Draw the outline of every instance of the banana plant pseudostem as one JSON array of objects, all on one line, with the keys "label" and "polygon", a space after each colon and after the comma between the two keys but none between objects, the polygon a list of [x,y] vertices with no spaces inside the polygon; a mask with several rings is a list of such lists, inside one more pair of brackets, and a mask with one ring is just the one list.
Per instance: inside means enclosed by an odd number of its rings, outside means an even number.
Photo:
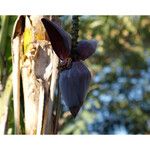
[{"label": "banana plant pseudostem", "polygon": [[12,76],[13,78],[13,91],[14,107],[15,129],[15,134],[21,134],[20,125],[20,103],[23,99],[20,99],[20,77],[21,75],[23,85],[23,89],[25,114],[25,120],[24,118],[25,126],[25,134],[53,134],[57,132],[58,115],[53,116],[53,109],[54,111],[53,105],[55,96],[54,92],[55,92],[58,75],[58,71],[59,59],[53,50],[44,27],[41,21],[42,18],[46,18],[55,22],[60,26],[60,21],[58,16],[19,16],[16,21],[14,26],[12,38],[12,54],[13,72]]}]

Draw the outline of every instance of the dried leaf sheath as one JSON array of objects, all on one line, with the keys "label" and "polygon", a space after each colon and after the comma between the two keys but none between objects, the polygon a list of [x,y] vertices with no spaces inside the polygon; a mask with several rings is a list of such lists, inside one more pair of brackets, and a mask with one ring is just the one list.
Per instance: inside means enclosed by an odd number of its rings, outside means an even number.
[{"label": "dried leaf sheath", "polygon": [[[51,44],[47,39],[46,31],[41,21],[42,16],[22,16],[17,18],[16,24],[14,28],[12,47],[12,54],[15,55],[13,62],[17,62],[17,66],[15,63],[13,64],[14,72],[13,82],[14,88],[13,86],[14,92],[14,106],[16,102],[20,102],[19,97],[20,99],[20,78],[19,80],[20,74],[20,68],[21,70],[22,79],[23,85],[24,100],[25,114],[25,130],[26,134],[46,134],[53,133],[53,128],[52,130],[53,125],[52,116],[54,96],[58,73],[58,67],[59,59],[52,49]],[[20,109],[20,105],[21,104],[17,103],[17,107],[14,107],[15,112]],[[15,116],[19,117],[20,113],[16,113],[15,113]],[[20,122],[16,119],[17,125]],[[16,93],[15,92],[16,89],[18,89]],[[18,128],[16,125],[16,129]],[[51,17],[48,18],[51,19]],[[17,41],[14,40],[17,39]]]},{"label": "dried leaf sheath", "polygon": [[[54,132],[54,127],[55,129],[54,125],[56,124],[53,124],[53,121],[54,117],[53,119],[52,114],[54,99],[56,97],[54,97],[56,86],[56,85],[58,78],[58,71],[59,59],[55,52],[53,50],[52,52],[51,58],[52,66],[52,71],[50,83],[50,87],[49,91],[50,95],[50,99],[47,103],[46,105],[45,103],[45,110],[43,126],[43,134],[53,134]],[[59,17],[52,17],[52,21],[53,21],[59,25],[60,27],[60,22]],[[54,118],[57,120],[59,120],[56,117]],[[52,115],[49,115],[50,114]]]},{"label": "dried leaf sheath", "polygon": [[56,86],[58,75],[58,71],[59,59],[55,53],[53,51],[52,55],[51,60],[53,64],[52,72],[51,77],[50,84],[50,88],[48,92],[50,93],[50,99],[47,101],[45,101],[45,110],[43,118],[43,134],[53,134],[53,127],[54,129],[53,122],[52,113],[53,109],[54,97]]},{"label": "dried leaf sheath", "polygon": [[18,134],[19,134],[20,130],[20,50],[19,52],[20,48],[20,37],[17,36],[14,40],[13,38],[13,45],[12,49],[13,53],[13,89],[14,105],[14,113],[15,115],[14,114],[15,122],[15,133]]},{"label": "dried leaf sheath", "polygon": [[[41,134],[42,125],[44,101],[48,101],[46,100],[49,99],[48,93],[49,91],[50,84],[49,80],[50,76],[49,72],[51,72],[51,67],[49,67],[50,62],[51,48],[50,43],[48,43],[45,39],[45,31],[43,27],[42,29],[42,24],[40,20],[42,16],[31,16],[30,18],[26,17],[25,27],[24,38],[24,55],[25,55],[23,64],[22,69],[23,87],[24,91],[25,111],[25,123],[26,133],[29,134],[37,134],[35,133]],[[48,66],[49,70],[46,71],[46,70]]]},{"label": "dried leaf sheath", "polygon": [[14,27],[12,38],[12,63],[13,63],[12,67],[13,71],[12,75],[13,79],[13,92],[14,108],[14,112],[15,128],[15,133],[18,134],[20,133],[20,55],[22,47],[22,43],[21,41],[23,30],[24,18],[23,16],[19,16],[16,21]]}]

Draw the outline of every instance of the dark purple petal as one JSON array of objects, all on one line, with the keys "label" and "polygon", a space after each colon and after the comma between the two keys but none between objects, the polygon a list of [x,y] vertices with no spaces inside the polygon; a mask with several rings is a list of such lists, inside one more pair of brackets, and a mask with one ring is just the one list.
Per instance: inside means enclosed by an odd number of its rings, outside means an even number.
[{"label": "dark purple petal", "polygon": [[96,50],[97,45],[97,41],[95,40],[83,40],[79,41],[79,42],[77,46],[77,52],[81,60],[84,60],[91,56]]},{"label": "dark purple petal", "polygon": [[81,106],[80,105],[78,106],[69,107],[69,109],[73,117],[75,118],[79,111]]},{"label": "dark purple petal", "polygon": [[62,71],[60,74],[59,82],[60,90],[62,95],[62,99],[64,100],[66,105],[69,107],[70,111],[74,117],[76,116],[82,105],[86,95],[91,78],[91,76],[90,72],[86,66],[81,62],[79,61],[75,61],[77,62],[73,62],[72,66],[70,69]]},{"label": "dark purple petal", "polygon": [[71,38],[68,34],[67,32],[66,32],[59,26],[53,22],[45,18],[43,18],[41,19],[42,23],[43,23],[48,35],[53,48],[53,49],[59,58],[63,60],[67,58],[70,54],[71,50]]}]

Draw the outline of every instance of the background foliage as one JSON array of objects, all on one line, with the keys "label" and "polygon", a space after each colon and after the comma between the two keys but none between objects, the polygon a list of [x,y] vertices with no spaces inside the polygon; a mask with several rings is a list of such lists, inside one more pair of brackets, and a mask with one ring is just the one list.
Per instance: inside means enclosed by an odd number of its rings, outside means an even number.
[{"label": "background foliage", "polygon": [[[75,120],[73,119],[66,113],[67,109],[62,100],[62,115],[60,119],[60,129],[59,134],[150,134],[150,16],[80,16],[80,30],[79,34],[80,39],[90,39],[95,38],[98,42],[98,46],[95,54],[86,61],[86,63],[92,74],[92,80],[86,100],[82,109]],[[0,94],[3,92],[8,75],[11,73],[11,61],[10,40],[12,29],[16,16],[7,16],[8,22],[7,21],[6,43],[4,47],[0,46]],[[8,133],[13,134],[14,130],[13,123],[13,110],[12,99],[11,97],[8,124]],[[71,30],[71,16],[61,16],[63,26],[69,33]],[[0,33],[2,29],[2,21],[4,16],[0,16]],[[23,114],[22,117],[22,129],[23,125]]]}]

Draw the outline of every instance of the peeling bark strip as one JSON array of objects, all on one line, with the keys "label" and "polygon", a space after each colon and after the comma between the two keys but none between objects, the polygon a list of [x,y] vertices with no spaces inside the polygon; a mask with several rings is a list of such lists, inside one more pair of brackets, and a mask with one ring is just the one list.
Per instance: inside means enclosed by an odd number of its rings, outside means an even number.
[{"label": "peeling bark strip", "polygon": [[[22,16],[17,18],[16,24],[14,28],[12,47],[13,63],[13,88],[15,116],[15,124],[16,134],[20,133],[19,132],[20,126],[20,68],[21,70],[23,85],[24,98],[25,110],[25,130],[26,134],[48,134],[53,133],[53,126],[52,115],[54,98],[54,94],[56,86],[58,71],[59,59],[55,53],[52,49],[51,44],[48,40],[48,37],[44,27],[41,21],[42,16]],[[54,20],[58,21],[58,17],[53,17]],[[50,16],[49,19],[52,19]],[[20,66],[21,63],[21,68]]]},{"label": "peeling bark strip", "polygon": [[12,51],[12,65],[13,63],[12,67],[13,71],[12,75],[13,79],[13,95],[14,109],[14,113],[15,129],[15,133],[18,134],[20,133],[20,61],[21,45],[22,47],[21,42],[21,38],[22,38],[21,36],[23,32],[23,30],[22,26],[24,22],[24,18],[22,17],[18,17],[18,18],[15,23],[13,32],[12,37],[12,49],[11,47]]},{"label": "peeling bark strip", "polygon": [[43,118],[43,107],[44,109],[46,103],[50,101],[49,92],[50,82],[51,68],[52,70],[51,59],[50,60],[52,51],[50,43],[46,41],[46,36],[45,38],[46,33],[40,20],[41,20],[42,16],[31,16],[30,18],[26,17],[25,27],[24,38],[24,53],[25,57],[22,68],[22,72],[23,84],[24,91],[25,111],[25,123],[26,133],[29,134],[37,134],[35,133],[41,134]]},{"label": "peeling bark strip", "polygon": [[13,52],[13,89],[14,105],[14,116],[15,120],[14,118],[15,122],[15,133],[18,134],[19,134],[20,130],[20,37],[17,36],[13,41],[12,54]]}]

